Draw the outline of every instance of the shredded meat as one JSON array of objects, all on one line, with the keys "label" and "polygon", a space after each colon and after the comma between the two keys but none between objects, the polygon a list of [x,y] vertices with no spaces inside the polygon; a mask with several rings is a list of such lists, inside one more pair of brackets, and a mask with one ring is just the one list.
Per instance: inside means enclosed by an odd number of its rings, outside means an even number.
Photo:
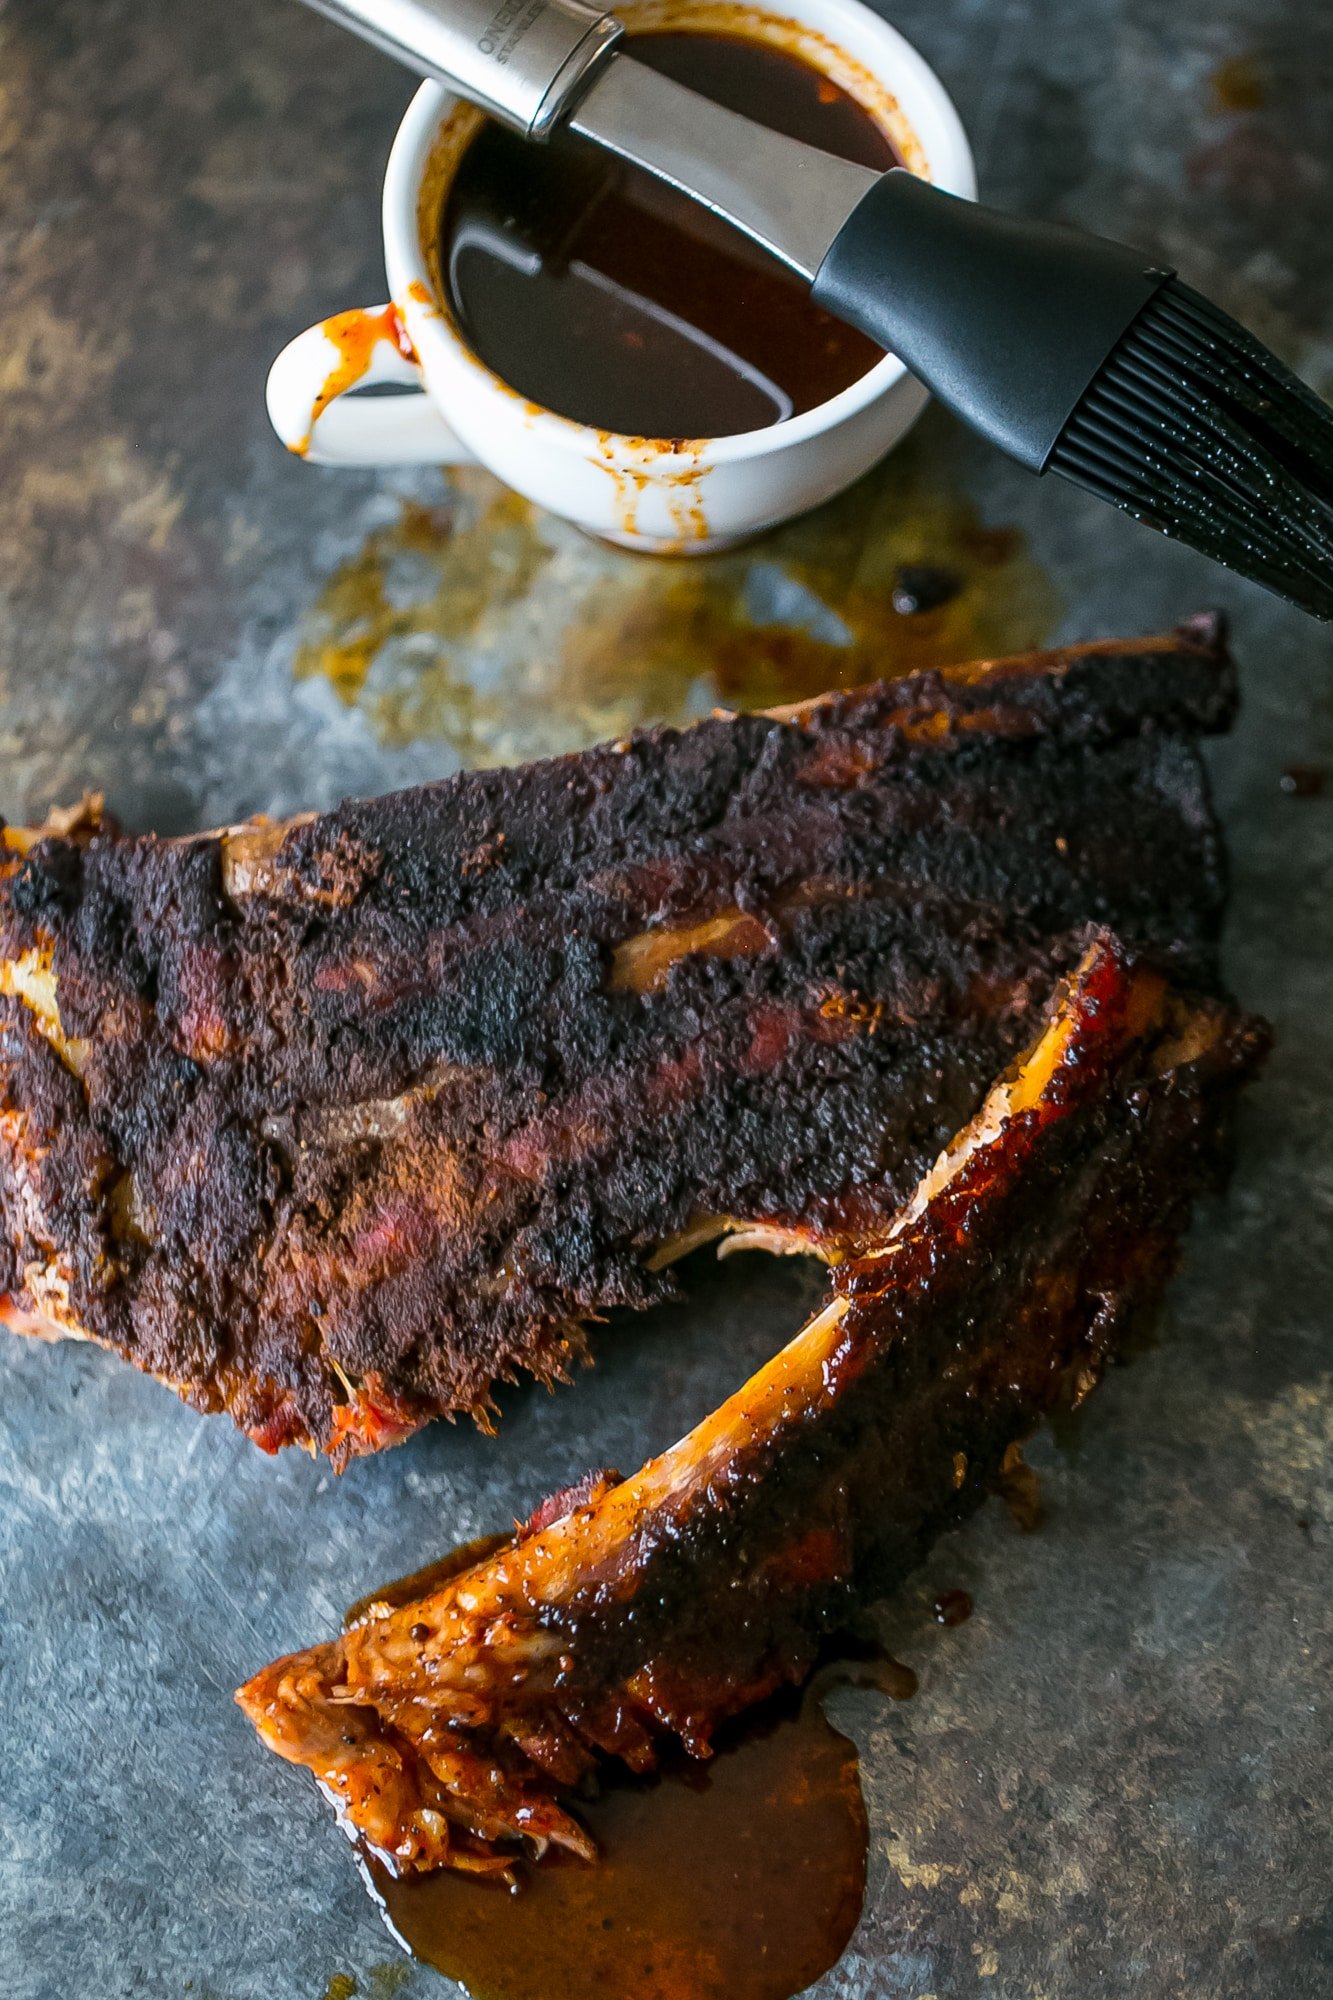
[{"label": "shredded meat", "polygon": [[895,1217],[833,1272],[827,1301],[785,1350],[682,1441],[626,1481],[604,1474],[541,1510],[512,1540],[413,1603],[371,1603],[342,1637],[272,1664],[237,1693],[267,1746],[313,1773],[347,1827],[397,1873],[447,1866],[497,1870],[553,1842],[586,1857],[592,1849],[568,1792],[598,1756],[651,1768],[664,1733],[704,1757],[717,1724],[807,1670],[820,1635],[843,1619],[857,1596],[899,1580],[937,1533],[965,1516],[996,1478],[1008,1447],[1052,1407],[1087,1396],[1134,1314],[1154,1301],[1172,1265],[1194,1191],[1219,1168],[1228,1100],[1264,1051],[1265,1030],[1222,1003],[1185,995],[1104,935],[1094,941],[1031,1048],[1000,1080]]},{"label": "shredded meat", "polygon": [[720,717],[520,769],[480,773],[281,825],[255,824],[175,842],[121,835],[92,804],[36,829],[5,829],[0,894],[0,1312],[17,1331],[92,1337],[169,1383],[201,1411],[227,1411],[266,1450],[294,1441],[345,1458],[393,1442],[436,1414],[469,1411],[487,1423],[497,1380],[566,1375],[598,1315],[669,1296],[675,1257],[721,1237],[838,1260],[893,1209],[1034,1027],[1054,980],[1074,963],[1089,924],[1103,924],[1196,989],[1215,992],[1223,862],[1196,739],[1230,722],[1234,680],[1219,627],[1201,619],[1162,638],[1084,646],[876,685],[766,716]]}]

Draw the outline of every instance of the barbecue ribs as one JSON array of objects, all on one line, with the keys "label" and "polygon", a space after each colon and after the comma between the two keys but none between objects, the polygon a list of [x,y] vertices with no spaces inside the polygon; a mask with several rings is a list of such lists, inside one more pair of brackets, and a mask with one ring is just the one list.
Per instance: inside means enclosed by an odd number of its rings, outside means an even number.
[{"label": "barbecue ribs", "polygon": [[1204,619],[1158,639],[1093,644],[876,685],[768,715],[721,717],[520,769],[480,773],[281,825],[257,823],[176,841],[122,836],[91,807],[2,835],[0,883],[0,1313],[16,1331],[97,1339],[168,1383],[201,1411],[226,1410],[266,1450],[294,1441],[346,1458],[394,1441],[438,1413],[489,1414],[492,1385],[525,1370],[546,1380],[566,1374],[591,1319],[669,1295],[673,1257],[718,1236],[836,1259],[894,1208],[1035,1025],[1054,980],[1075,962],[1089,924],[1103,924],[1198,990],[1214,990],[1222,857],[1195,739],[1230,722],[1234,681],[1220,630]]},{"label": "barbecue ribs", "polygon": [[664,1731],[704,1756],[717,1723],[808,1670],[819,1635],[838,1623],[856,1594],[890,1585],[987,1491],[1008,1445],[1053,1405],[1088,1393],[1133,1312],[1158,1294],[1194,1191],[1215,1165],[1226,1102],[1263,1050],[1264,1030],[1216,1001],[1187,998],[1104,937],[1094,942],[1033,1046],[1001,1079],[877,1241],[834,1270],[827,1303],[783,1351],[680,1443],[623,1483],[610,1474],[549,1504],[509,1544],[414,1603],[372,1604],[341,1638],[276,1662],[239,1691],[238,1700],[272,1750],[311,1769],[347,1827],[395,1871],[506,1868],[525,1840],[591,1854],[588,1836],[561,1798],[602,1752],[645,1770]]}]

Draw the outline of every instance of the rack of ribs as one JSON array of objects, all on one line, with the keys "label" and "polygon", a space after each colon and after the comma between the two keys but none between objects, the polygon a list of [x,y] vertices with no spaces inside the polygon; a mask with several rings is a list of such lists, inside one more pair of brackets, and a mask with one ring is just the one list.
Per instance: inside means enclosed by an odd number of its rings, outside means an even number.
[{"label": "rack of ribs", "polygon": [[1085,645],[882,683],[764,715],[722,716],[521,768],[482,772],[279,825],[259,822],[178,840],[124,836],[89,803],[36,829],[4,828],[0,883],[0,1314],[15,1331],[95,1339],[171,1385],[200,1411],[226,1411],[266,1450],[296,1441],[344,1463],[446,1413],[490,1420],[497,1381],[565,1377],[599,1316],[670,1295],[673,1259],[712,1238],[839,1259],[898,1203],[1034,1027],[1046,996],[1097,923],[1201,991],[1213,991],[1224,872],[1197,739],[1230,723],[1235,684],[1221,629],[1204,618],[1159,638]]},{"label": "rack of ribs", "polygon": [[413,1603],[371,1603],[341,1637],[274,1663],[236,1697],[270,1749],[311,1770],[347,1829],[396,1874],[453,1866],[498,1871],[553,1842],[591,1859],[591,1842],[565,1798],[600,1755],[651,1769],[664,1734],[704,1757],[717,1724],[809,1670],[816,1644],[864,1594],[891,1586],[986,1493],[1009,1446],[1051,1408],[1086,1397],[1135,1313],[1152,1304],[1169,1272],[1194,1192],[1218,1166],[1229,1099],[1264,1050],[1265,1030],[1218,1001],[1188,996],[1104,936],[1095,938],[1030,1049],[1007,1070],[896,1215],[832,1271],[827,1301],[784,1350],[681,1442],[626,1481],[606,1474],[551,1502],[504,1546]]}]

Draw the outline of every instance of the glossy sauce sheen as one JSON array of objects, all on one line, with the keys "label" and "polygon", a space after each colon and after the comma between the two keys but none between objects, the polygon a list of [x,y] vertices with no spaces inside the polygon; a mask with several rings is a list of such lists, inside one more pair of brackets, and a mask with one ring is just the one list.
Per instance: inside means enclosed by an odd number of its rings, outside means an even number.
[{"label": "glossy sauce sheen", "polygon": [[[804,281],[700,206],[579,138],[565,133],[540,150],[488,123],[466,152],[450,191],[442,223],[442,255],[452,310],[472,347],[502,379],[531,401],[598,428],[648,438],[712,437],[756,430],[812,408],[854,383],[881,358],[881,349],[812,304]],[[795,56],[739,37],[675,32],[637,35],[634,58],[777,130],[878,170],[899,164],[887,138],[848,94]]]},{"label": "glossy sauce sheen", "polygon": [[438,1590],[464,1570],[486,1560],[512,1538],[507,1533],[476,1538],[457,1546],[443,1557],[390,1583],[381,1586],[355,1601],[344,1614],[343,1629],[347,1629],[360,1622],[376,1608],[386,1606],[395,1609],[418,1600]]},{"label": "glossy sauce sheen", "polygon": [[858,1921],[865,1887],[867,1828],[854,1745],[826,1721],[820,1703],[823,1674],[805,1692],[702,1765],[682,1763],[657,1780],[612,1782],[596,1800],[574,1802],[600,1849],[597,1865],[554,1859],[523,1869],[518,1890],[449,1871],[396,1882],[376,1863],[366,1869],[392,1928],[412,1953],[463,1985],[474,2000],[789,2000],[837,1962]]}]

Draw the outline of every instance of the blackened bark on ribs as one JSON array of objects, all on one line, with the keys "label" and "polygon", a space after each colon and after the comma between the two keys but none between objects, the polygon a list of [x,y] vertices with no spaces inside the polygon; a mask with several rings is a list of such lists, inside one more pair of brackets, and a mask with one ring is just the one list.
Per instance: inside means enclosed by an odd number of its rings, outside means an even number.
[{"label": "blackened bark on ribs", "polygon": [[897,1583],[935,1536],[978,1504],[1010,1445],[1051,1408],[1087,1396],[1134,1315],[1158,1296],[1195,1193],[1218,1169],[1228,1100],[1264,1050],[1265,1030],[1220,1003],[1187,998],[1104,937],[1094,943],[1035,1046],[998,1084],[895,1221],[834,1273],[829,1300],[783,1352],[674,1448],[623,1483],[607,1477],[535,1519],[508,1544],[411,1603],[370,1604],[342,1638],[274,1663],[237,1695],[270,1749],[313,1771],[346,1824],[395,1869],[502,1866],[523,1836],[587,1852],[587,1838],[561,1797],[599,1753],[650,1768],[663,1731],[704,1756],[717,1724],[807,1670],[819,1639],[865,1594]]},{"label": "blackened bark on ribs", "polygon": [[614,1306],[646,1306],[671,1289],[664,1263],[688,1243],[737,1228],[834,1258],[895,1205],[1032,1027],[1045,995],[1096,922],[1203,989],[1214,987],[1223,862],[1196,739],[1230,722],[1234,680],[1218,628],[1199,621],[1166,638],[1036,655],[839,694],[780,715],[720,718],[522,769],[475,774],[280,827],[251,826],[180,842],[120,836],[90,815],[35,836],[11,828],[0,905],[0,1280],[13,1326],[90,1335],[169,1382],[201,1410],[225,1409],[263,1446],[310,1442],[342,1461],[448,1411],[487,1412],[492,1384],[521,1371],[560,1376],[580,1349],[581,1324]]}]

